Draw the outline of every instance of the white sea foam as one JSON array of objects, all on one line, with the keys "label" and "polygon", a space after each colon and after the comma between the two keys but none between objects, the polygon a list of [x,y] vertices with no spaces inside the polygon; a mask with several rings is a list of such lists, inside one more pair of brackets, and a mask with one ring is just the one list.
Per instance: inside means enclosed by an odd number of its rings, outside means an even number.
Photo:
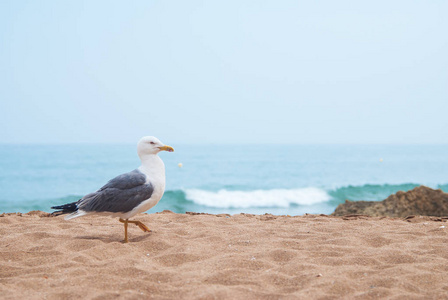
[{"label": "white sea foam", "polygon": [[305,205],[312,205],[318,203],[329,201],[331,198],[325,191],[317,188],[309,187],[310,188],[290,189],[254,190],[252,191],[230,191],[222,189],[217,192],[208,191],[197,189],[189,189],[185,190],[186,198],[187,199],[197,204],[211,207],[226,208],[238,208],[261,207],[288,207],[292,204]]}]

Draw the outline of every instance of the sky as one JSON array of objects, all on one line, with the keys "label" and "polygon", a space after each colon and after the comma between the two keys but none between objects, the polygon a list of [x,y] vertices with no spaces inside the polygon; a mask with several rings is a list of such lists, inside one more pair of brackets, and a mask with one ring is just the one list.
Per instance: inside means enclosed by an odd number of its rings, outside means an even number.
[{"label": "sky", "polygon": [[155,135],[168,144],[393,144],[447,144],[448,120],[448,17],[448,1],[261,1],[194,1],[152,1],[50,1],[2,0],[0,7],[0,143],[38,144],[71,143],[135,143],[143,135]]}]

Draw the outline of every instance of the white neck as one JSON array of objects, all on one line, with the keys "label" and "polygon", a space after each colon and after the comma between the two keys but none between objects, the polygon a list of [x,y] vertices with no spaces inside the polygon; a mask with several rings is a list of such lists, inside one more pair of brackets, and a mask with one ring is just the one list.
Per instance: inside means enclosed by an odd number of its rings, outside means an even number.
[{"label": "white neck", "polygon": [[142,165],[139,168],[140,171],[148,176],[149,179],[153,182],[159,184],[164,188],[165,184],[165,168],[164,164],[162,160],[159,156],[155,154],[150,154],[152,155],[145,155],[141,157],[140,157]]}]

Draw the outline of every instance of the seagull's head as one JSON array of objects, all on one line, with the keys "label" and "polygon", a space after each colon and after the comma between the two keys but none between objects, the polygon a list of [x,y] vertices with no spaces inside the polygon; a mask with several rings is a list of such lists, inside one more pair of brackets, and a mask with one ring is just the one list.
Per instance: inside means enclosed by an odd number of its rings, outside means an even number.
[{"label": "seagull's head", "polygon": [[142,158],[142,156],[149,155],[155,155],[161,151],[165,151],[172,152],[175,150],[170,146],[168,146],[164,144],[158,139],[156,137],[150,136],[146,136],[142,138],[141,138],[137,146],[137,152],[140,158]]}]

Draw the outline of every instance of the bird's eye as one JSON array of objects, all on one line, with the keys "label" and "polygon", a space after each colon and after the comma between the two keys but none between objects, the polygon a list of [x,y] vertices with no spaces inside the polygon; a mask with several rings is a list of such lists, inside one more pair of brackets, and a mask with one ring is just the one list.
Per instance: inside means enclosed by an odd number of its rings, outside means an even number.
[{"label": "bird's eye", "polygon": [[155,143],[151,141],[150,144],[154,145]]}]

